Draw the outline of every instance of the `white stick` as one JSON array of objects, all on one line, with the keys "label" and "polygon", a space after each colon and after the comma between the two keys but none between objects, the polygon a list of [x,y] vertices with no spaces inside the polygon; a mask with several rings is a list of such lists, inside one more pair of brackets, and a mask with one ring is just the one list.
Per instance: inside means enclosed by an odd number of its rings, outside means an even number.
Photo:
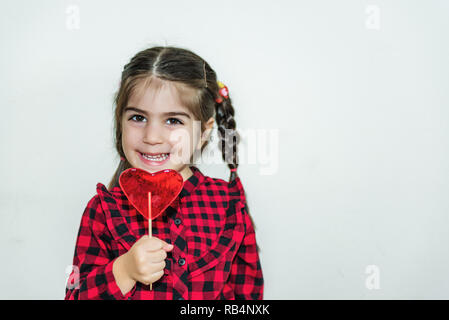
[{"label": "white stick", "polygon": [[[152,236],[152,225],[151,208],[151,192],[148,192],[148,214],[149,232],[149,238],[153,237]],[[150,285],[150,290],[152,290],[152,282]]]}]

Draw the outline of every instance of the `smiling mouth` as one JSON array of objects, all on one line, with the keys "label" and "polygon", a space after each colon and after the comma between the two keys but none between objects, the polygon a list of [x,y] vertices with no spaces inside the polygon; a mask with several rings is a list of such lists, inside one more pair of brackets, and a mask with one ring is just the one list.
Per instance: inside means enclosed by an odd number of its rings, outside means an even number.
[{"label": "smiling mouth", "polygon": [[165,160],[169,157],[169,153],[150,154],[147,154],[139,152],[144,159],[150,161],[157,162],[161,162]]}]

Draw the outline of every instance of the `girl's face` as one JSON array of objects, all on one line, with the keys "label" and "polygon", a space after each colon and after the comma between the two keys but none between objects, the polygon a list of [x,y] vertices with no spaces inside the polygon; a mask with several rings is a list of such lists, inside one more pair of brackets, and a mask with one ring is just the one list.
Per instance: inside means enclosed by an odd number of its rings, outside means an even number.
[{"label": "girl's face", "polygon": [[[192,174],[189,167],[195,149],[200,149],[205,142],[212,128],[214,119],[210,118],[206,125],[205,133],[201,139],[201,124],[186,107],[181,105],[176,88],[166,81],[162,81],[162,86],[156,89],[152,86],[144,90],[142,82],[136,87],[127,104],[122,119],[122,145],[127,160],[133,167],[142,169],[150,172],[154,172],[166,169],[172,169],[178,171],[186,181]],[[161,81],[153,78],[152,80]]]}]

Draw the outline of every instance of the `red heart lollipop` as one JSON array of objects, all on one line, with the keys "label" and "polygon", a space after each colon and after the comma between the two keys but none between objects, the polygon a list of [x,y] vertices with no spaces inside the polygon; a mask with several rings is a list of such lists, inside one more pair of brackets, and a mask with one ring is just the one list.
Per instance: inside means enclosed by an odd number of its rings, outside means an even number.
[{"label": "red heart lollipop", "polygon": [[176,171],[171,169],[167,169],[153,173],[148,172],[142,169],[136,168],[131,168],[122,172],[119,178],[119,183],[123,191],[128,199],[132,204],[145,218],[149,219],[149,197],[148,193],[151,192],[151,219],[158,217],[176,198],[182,190],[183,186],[183,177]]}]

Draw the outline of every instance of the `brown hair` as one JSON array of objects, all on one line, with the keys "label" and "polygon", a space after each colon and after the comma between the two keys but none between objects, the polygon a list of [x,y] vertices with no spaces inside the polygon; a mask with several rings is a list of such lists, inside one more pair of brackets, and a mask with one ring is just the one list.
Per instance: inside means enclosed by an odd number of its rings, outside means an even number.
[{"label": "brown hair", "polygon": [[[108,186],[109,190],[119,185],[118,180],[122,172],[131,167],[126,158],[122,146],[122,115],[130,97],[137,85],[144,81],[145,88],[149,86],[152,80],[163,80],[168,81],[176,87],[181,101],[197,119],[201,121],[201,134],[205,129],[205,124],[210,117],[215,117],[222,157],[230,169],[238,168],[237,147],[240,137],[236,129],[236,123],[234,119],[234,110],[230,96],[218,103],[216,99],[220,97],[216,73],[204,59],[187,49],[170,46],[155,46],[139,52],[125,65],[122,72],[120,86],[115,96],[114,127],[114,138],[115,148],[119,156],[124,159],[119,164]],[[236,178],[237,174],[234,169],[230,174],[229,183]],[[208,144],[207,140],[201,148],[201,153]]]}]

